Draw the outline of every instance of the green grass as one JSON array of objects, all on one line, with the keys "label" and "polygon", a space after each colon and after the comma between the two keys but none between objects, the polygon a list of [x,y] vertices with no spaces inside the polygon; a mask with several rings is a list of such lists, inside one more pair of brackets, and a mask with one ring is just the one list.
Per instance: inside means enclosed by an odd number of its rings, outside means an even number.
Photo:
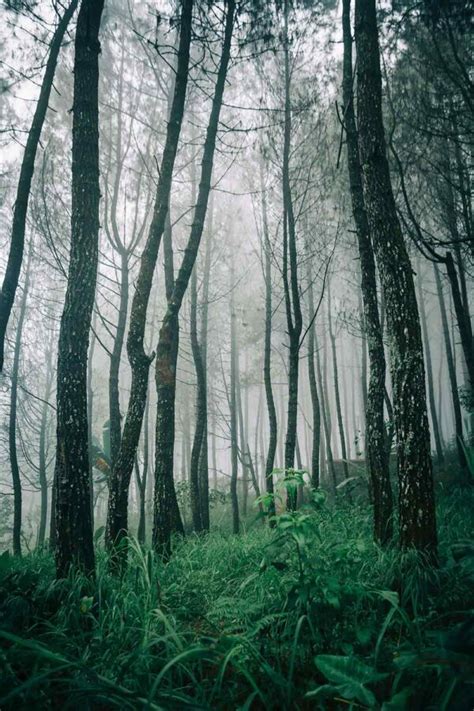
[{"label": "green grass", "polygon": [[18,561],[4,554],[0,559],[0,708],[143,709],[337,709],[467,709],[473,706],[474,598],[473,492],[464,491],[439,499],[440,566],[436,569],[421,565],[414,555],[400,556],[396,550],[381,551],[372,543],[368,510],[357,507],[319,505],[316,510],[281,516],[275,532],[257,523],[239,538],[217,532],[176,543],[174,554],[166,565],[132,539],[129,568],[121,580],[108,573],[106,556],[99,546],[95,590],[79,574],[56,583],[52,556],[38,552]]}]

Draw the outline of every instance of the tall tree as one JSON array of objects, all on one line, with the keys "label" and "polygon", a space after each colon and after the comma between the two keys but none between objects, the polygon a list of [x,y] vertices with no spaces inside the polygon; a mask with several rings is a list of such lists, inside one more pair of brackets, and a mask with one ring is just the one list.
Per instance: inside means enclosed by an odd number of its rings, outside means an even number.
[{"label": "tall tree", "polygon": [[355,35],[357,51],[357,79],[358,133],[365,205],[373,245],[378,264],[387,312],[387,328],[390,345],[394,416],[397,439],[399,483],[399,520],[400,542],[402,548],[415,547],[435,556],[437,548],[436,520],[429,430],[426,406],[425,379],[421,333],[412,269],[404,241],[393,194],[386,150],[382,111],[382,86],[375,0],[355,0]]},{"label": "tall tree", "polygon": [[13,514],[13,555],[21,556],[22,503],[22,487],[17,448],[17,418],[19,377],[23,330],[26,313],[27,299],[30,281],[31,255],[31,245],[26,267],[25,280],[18,318],[14,347],[13,365],[12,369],[10,395],[9,427],[8,432],[9,452],[13,489],[13,499],[14,503]]},{"label": "tall tree", "polygon": [[[302,329],[302,317],[298,278],[298,266],[296,236],[296,225],[290,177],[290,162],[292,123],[290,54],[288,25],[289,3],[285,0],[283,9],[284,15],[283,47],[284,55],[284,132],[282,174],[283,208],[283,275],[284,295],[289,342],[288,363],[288,392],[287,425],[285,444],[285,470],[288,471],[294,467],[297,432],[299,365],[300,338]],[[297,505],[297,490],[288,489],[287,509],[294,510]]]},{"label": "tall tree", "polygon": [[64,577],[72,565],[76,565],[89,574],[93,573],[95,565],[92,532],[88,437],[87,396],[87,357],[97,275],[100,189],[99,184],[99,126],[98,103],[99,57],[100,50],[99,33],[104,0],[82,0],[78,18],[75,42],[72,154],[72,183],[71,240],[67,288],[59,335],[57,378],[57,443],[55,477],[56,568],[58,577]]},{"label": "tall tree", "polygon": [[265,323],[263,372],[269,427],[269,437],[267,453],[265,463],[265,487],[269,497],[268,513],[271,528],[276,524],[272,518],[275,514],[274,487],[273,473],[277,443],[277,417],[273,391],[271,371],[272,329],[272,291],[271,248],[268,225],[266,193],[263,178],[263,156],[260,161],[260,174],[262,225],[264,264],[265,296]]},{"label": "tall tree", "polygon": [[8,260],[0,294],[0,373],[3,368],[6,331],[14,300],[20,274],[23,257],[27,211],[37,151],[48,106],[59,54],[61,46],[66,30],[78,4],[78,0],[71,0],[59,22],[54,32],[49,49],[49,53],[38,99],[28,135],[21,166],[13,214],[13,219]]},{"label": "tall tree", "polygon": [[154,356],[145,354],[144,341],[147,309],[161,240],[165,229],[174,166],[183,117],[188,77],[192,22],[193,0],[183,0],[181,16],[177,66],[173,99],[169,117],[151,224],[147,241],[141,256],[140,267],[131,308],[130,323],[127,341],[127,350],[132,372],[131,392],[118,455],[112,472],[107,517],[106,540],[110,547],[118,543],[128,531],[128,491],[141,431],[147,395],[150,366]]},{"label": "tall tree", "polygon": [[181,265],[170,296],[158,339],[155,376],[157,392],[157,409],[156,432],[154,513],[153,544],[167,556],[170,552],[172,531],[182,532],[183,529],[174,486],[173,469],[175,418],[176,367],[179,327],[179,314],[196,259],[204,227],[210,190],[214,155],[220,114],[228,69],[235,16],[235,0],[228,0],[223,43],[201,165],[201,174],[197,200],[190,235]]},{"label": "tall tree", "polygon": [[[392,516],[393,512],[392,493],[389,472],[389,449],[387,445],[384,418],[384,402],[386,366],[382,330],[379,313],[375,262],[369,230],[369,223],[365,207],[354,104],[353,87],[352,39],[350,13],[351,0],[343,0],[343,41],[344,45],[343,80],[344,122],[346,131],[347,157],[352,210],[357,238],[360,263],[361,289],[364,311],[362,349],[362,391],[365,414],[365,444],[367,465],[370,478],[374,510],[374,539],[383,545],[391,538],[393,530]],[[368,390],[366,385],[365,366],[366,341],[367,339],[370,370]]]}]

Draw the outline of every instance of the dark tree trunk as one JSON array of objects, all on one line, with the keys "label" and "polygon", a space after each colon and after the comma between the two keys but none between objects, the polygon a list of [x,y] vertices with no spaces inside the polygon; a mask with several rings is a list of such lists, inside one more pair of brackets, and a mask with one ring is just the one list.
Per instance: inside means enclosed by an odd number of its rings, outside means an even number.
[{"label": "dark tree trunk", "polygon": [[462,414],[459,396],[455,364],[449,331],[449,326],[445,303],[439,270],[435,262],[434,269],[438,300],[440,309],[442,329],[446,355],[454,415],[455,426],[456,444],[459,464],[464,479],[468,479],[468,473],[466,457],[464,448],[463,433]]},{"label": "dark tree trunk", "polygon": [[327,394],[327,389],[324,389],[323,384],[323,378],[321,370],[321,366],[319,352],[319,348],[316,351],[316,366],[317,380],[320,396],[320,402],[325,439],[325,446],[329,473],[333,489],[333,493],[336,493],[337,482],[334,464],[334,459],[331,444],[331,429],[329,417],[329,406]]},{"label": "dark tree trunk", "polygon": [[182,532],[182,524],[176,499],[173,476],[174,426],[176,378],[177,337],[179,324],[179,311],[192,274],[203,232],[209,196],[216,139],[230,53],[235,11],[235,0],[228,0],[224,39],[209,122],[207,129],[201,168],[201,175],[193,222],[189,239],[167,308],[158,339],[155,376],[158,400],[156,430],[154,514],[153,545],[167,556],[171,549],[171,535],[173,531]]},{"label": "dark tree trunk", "polygon": [[418,261],[418,297],[420,313],[420,317],[424,347],[424,353],[426,368],[428,387],[428,396],[430,411],[438,464],[444,466],[444,455],[437,415],[434,388],[432,362],[425,308],[424,299],[421,281],[421,269]]},{"label": "dark tree trunk", "polygon": [[346,441],[344,429],[340,396],[339,378],[336,343],[336,338],[332,327],[331,300],[329,288],[328,289],[328,332],[331,348],[334,388],[335,401],[341,451],[341,456],[343,464],[344,479],[349,478],[349,473],[347,459]]},{"label": "dark tree trunk", "polygon": [[456,269],[454,260],[451,253],[446,253],[446,267],[448,278],[450,282],[453,300],[454,308],[456,314],[457,322],[466,369],[469,382],[470,401],[474,401],[474,343],[470,315],[465,306]]},{"label": "dark tree trunk", "polygon": [[[374,539],[381,544],[385,544],[391,539],[393,532],[393,502],[389,471],[389,449],[387,445],[384,418],[384,404],[386,367],[382,329],[379,315],[375,261],[370,238],[369,224],[364,201],[353,94],[352,41],[350,18],[350,0],[343,0],[343,36],[344,44],[343,89],[344,111],[347,141],[348,167],[353,216],[356,229],[361,269],[361,288],[364,310],[364,332],[362,344],[363,374],[363,396],[365,411],[365,448],[374,508]],[[370,366],[370,377],[368,391],[366,382],[365,343],[367,338]]]},{"label": "dark tree trunk", "polygon": [[415,547],[436,555],[437,545],[436,519],[430,447],[430,438],[426,406],[425,379],[421,333],[412,270],[399,222],[392,188],[386,151],[382,112],[382,88],[375,0],[356,0],[355,22],[357,55],[358,117],[359,148],[363,179],[364,199],[370,232],[378,263],[387,312],[387,330],[390,344],[394,417],[398,446],[400,543],[402,548]]},{"label": "dark tree trunk", "polygon": [[47,365],[46,384],[44,395],[44,400],[41,417],[40,429],[39,452],[39,461],[38,465],[41,502],[40,505],[40,518],[38,532],[38,547],[43,547],[45,542],[48,507],[47,456],[48,413],[49,406],[49,399],[51,395],[53,380],[53,370],[51,360],[51,354],[49,351],[46,358]]},{"label": "dark tree trunk", "polygon": [[120,541],[128,532],[128,493],[132,471],[140,437],[148,389],[149,369],[154,355],[146,355],[144,348],[144,339],[147,309],[161,240],[165,226],[175,160],[182,123],[187,85],[191,35],[193,0],[183,0],[180,27],[179,49],[174,92],[161,164],[152,221],[147,241],[141,257],[140,268],[132,303],[129,330],[127,341],[127,350],[132,372],[132,381],[128,407],[119,450],[111,477],[107,520],[106,541],[109,547]]},{"label": "dark tree trunk", "polygon": [[229,400],[230,414],[230,433],[231,455],[231,474],[230,491],[232,511],[232,529],[234,534],[238,534],[240,529],[239,505],[237,492],[238,470],[238,433],[237,412],[238,408],[237,401],[237,383],[238,373],[236,343],[236,318],[234,306],[234,298],[233,291],[235,287],[233,275],[233,270],[231,267],[231,284],[230,307],[230,324],[231,328],[230,341],[231,352],[230,355],[230,396]]},{"label": "dark tree trunk", "polygon": [[120,369],[128,311],[129,285],[129,276],[128,255],[126,251],[122,250],[121,254],[120,279],[120,300],[117,325],[113,347],[110,358],[109,381],[109,406],[110,428],[110,450],[111,468],[113,469],[120,450],[121,434],[121,422],[119,380]]},{"label": "dark tree trunk", "polygon": [[200,345],[203,368],[203,386],[201,390],[201,395],[203,402],[203,411],[205,407],[204,424],[204,430],[202,439],[199,466],[199,478],[201,513],[202,526],[205,531],[209,531],[210,527],[209,496],[209,475],[208,452],[208,412],[207,379],[207,349],[210,277],[211,267],[211,251],[213,232],[213,201],[211,192],[209,213],[203,281],[203,291],[201,309]]},{"label": "dark tree trunk", "polygon": [[[308,375],[310,390],[312,409],[312,437],[311,460],[311,487],[318,488],[320,484],[320,455],[321,433],[321,411],[317,385],[315,362],[315,327],[314,320],[311,324],[308,334],[307,357],[308,355]],[[313,289],[313,280],[311,266],[311,262],[308,260],[308,295],[309,317],[313,321],[315,312]]]},{"label": "dark tree trunk", "polygon": [[72,160],[72,175],[71,242],[67,288],[59,335],[57,378],[57,442],[56,465],[56,568],[58,578],[66,576],[71,566],[76,565],[89,574],[93,574],[95,565],[92,532],[88,438],[87,397],[87,357],[97,275],[100,189],[99,184],[99,152],[98,90],[100,42],[98,38],[104,0],[83,0],[77,22],[75,46]]},{"label": "dark tree trunk", "polygon": [[[296,228],[290,179],[290,158],[292,123],[290,90],[291,86],[288,27],[288,0],[285,0],[284,7],[284,89],[285,93],[283,158],[282,171],[283,206],[283,278],[288,334],[289,338],[287,426],[285,444],[285,471],[291,470],[294,466],[297,431],[299,362],[300,339],[302,328],[302,317],[299,292],[296,237]],[[288,490],[287,503],[288,510],[295,510],[297,506],[297,492],[295,487]]]},{"label": "dark tree trunk", "polygon": [[190,491],[191,509],[194,531],[199,532],[203,530],[199,477],[199,468],[201,451],[205,428],[205,420],[207,416],[205,391],[205,375],[200,345],[198,340],[197,325],[197,270],[195,265],[191,280],[191,297],[190,330],[191,345],[197,380],[196,409],[196,424],[191,456],[190,481]]},{"label": "dark tree trunk", "polygon": [[9,454],[13,488],[14,513],[13,520],[13,554],[21,557],[22,499],[22,486],[17,451],[17,408],[20,361],[24,320],[26,315],[26,307],[30,278],[31,246],[26,268],[25,281],[19,312],[15,340],[11,380],[10,401],[9,424],[8,438],[9,442]]},{"label": "dark tree trunk", "polygon": [[3,369],[5,339],[6,331],[14,300],[21,269],[23,257],[27,211],[36,155],[45,118],[47,111],[59,53],[66,30],[78,4],[78,0],[71,0],[53,35],[39,96],[23,155],[14,208],[9,255],[1,290],[0,295],[0,373]]},{"label": "dark tree trunk", "polygon": [[271,371],[272,310],[272,287],[271,264],[271,248],[268,229],[268,224],[266,194],[263,180],[262,157],[260,167],[262,202],[262,219],[264,262],[265,296],[265,324],[264,347],[264,365],[263,369],[265,392],[269,425],[269,438],[265,466],[265,477],[266,491],[269,495],[268,513],[270,526],[274,528],[275,522],[272,518],[275,514],[274,486],[273,473],[277,444],[277,417],[272,384]]}]

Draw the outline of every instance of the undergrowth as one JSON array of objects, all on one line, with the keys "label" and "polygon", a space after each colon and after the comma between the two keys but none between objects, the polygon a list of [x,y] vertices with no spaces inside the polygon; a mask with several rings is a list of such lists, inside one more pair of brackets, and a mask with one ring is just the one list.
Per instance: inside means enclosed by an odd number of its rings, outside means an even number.
[{"label": "undergrowth", "polygon": [[465,491],[439,498],[440,561],[436,568],[425,565],[413,554],[400,555],[395,548],[383,551],[373,544],[366,507],[327,505],[319,498],[314,505],[294,514],[282,514],[274,531],[258,523],[239,538],[217,532],[176,542],[173,558],[165,564],[131,538],[128,570],[119,580],[110,573],[98,539],[98,567],[95,586],[77,574],[55,582],[53,558],[48,552],[30,554],[20,561],[6,554],[0,557],[0,708],[123,709],[383,709],[471,709],[474,705],[474,597],[473,492]]}]

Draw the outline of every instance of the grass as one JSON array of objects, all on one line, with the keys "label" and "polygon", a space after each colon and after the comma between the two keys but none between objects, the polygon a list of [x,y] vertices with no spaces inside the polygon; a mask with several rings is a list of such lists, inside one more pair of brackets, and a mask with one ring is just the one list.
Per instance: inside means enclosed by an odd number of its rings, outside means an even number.
[{"label": "grass", "polygon": [[216,531],[204,537],[189,536],[176,544],[174,554],[166,565],[131,539],[130,564],[124,577],[118,580],[108,573],[106,555],[98,544],[98,569],[95,589],[78,574],[56,583],[51,554],[38,552],[19,560],[4,554],[0,559],[0,708],[131,709],[359,709],[467,709],[473,707],[474,597],[473,493],[464,491],[439,497],[440,566],[436,569],[423,566],[414,554],[402,556],[395,550],[382,551],[372,543],[369,518],[365,507],[320,504],[314,509],[280,517],[275,532],[257,524],[238,538]]}]

